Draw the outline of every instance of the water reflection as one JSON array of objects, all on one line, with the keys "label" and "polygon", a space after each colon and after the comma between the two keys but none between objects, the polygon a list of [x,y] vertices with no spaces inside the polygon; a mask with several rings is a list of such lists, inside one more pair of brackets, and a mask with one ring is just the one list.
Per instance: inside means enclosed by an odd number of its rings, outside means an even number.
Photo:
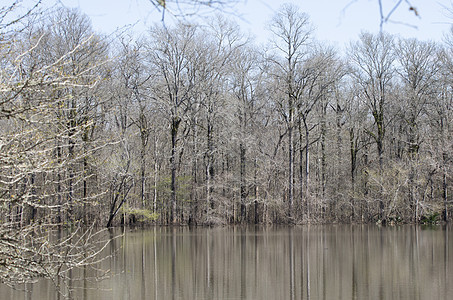
[{"label": "water reflection", "polygon": [[[446,299],[453,294],[453,266],[450,258],[453,250],[451,228],[424,229],[412,226],[381,228],[374,226],[309,226],[303,227],[248,227],[198,228],[158,227],[147,230],[126,230],[120,238],[114,239],[104,253],[107,258],[97,267],[101,270],[111,270],[110,278],[97,282],[94,278],[102,272],[86,268],[73,271],[70,280],[64,284],[66,291],[73,289],[71,296],[75,299],[276,299]],[[18,287],[26,292],[0,286],[0,299],[58,299],[51,282],[41,281],[37,283]],[[111,232],[112,238],[120,232]]]}]

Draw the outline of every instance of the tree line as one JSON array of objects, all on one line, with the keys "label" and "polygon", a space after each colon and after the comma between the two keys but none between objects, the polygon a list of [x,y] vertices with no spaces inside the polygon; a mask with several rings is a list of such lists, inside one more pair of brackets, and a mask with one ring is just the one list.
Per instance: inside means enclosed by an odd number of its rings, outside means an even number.
[{"label": "tree line", "polygon": [[259,46],[242,33],[238,25],[219,15],[203,26],[195,23],[155,24],[139,37],[130,32],[108,36],[94,32],[89,18],[76,9],[64,8],[28,15],[14,23],[9,22],[7,8],[1,13],[0,60],[1,67],[0,106],[0,216],[3,229],[36,225],[62,225],[70,227],[77,224],[111,226],[121,224],[192,224],[283,223],[288,224],[346,222],[410,223],[447,221],[451,215],[453,84],[453,36],[450,32],[443,43],[402,38],[385,33],[364,33],[341,50],[316,41],[309,17],[294,6],[284,5],[270,20],[268,29],[272,38],[268,44]]}]

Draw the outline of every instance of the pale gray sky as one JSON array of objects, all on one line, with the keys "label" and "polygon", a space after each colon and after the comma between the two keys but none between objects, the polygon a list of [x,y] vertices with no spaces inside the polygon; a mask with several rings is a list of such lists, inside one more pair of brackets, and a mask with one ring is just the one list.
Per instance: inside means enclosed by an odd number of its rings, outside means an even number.
[{"label": "pale gray sky", "polygon": [[[234,11],[230,10],[229,17],[234,19],[239,23],[245,32],[249,32],[257,37],[257,42],[265,42],[267,38],[267,33],[264,28],[266,23],[281,4],[287,2],[296,4],[301,10],[309,15],[312,23],[316,29],[315,36],[320,40],[327,41],[340,46],[351,40],[357,39],[359,33],[363,30],[378,32],[380,22],[378,0],[275,0],[271,1],[259,0],[239,0],[239,4],[234,7]],[[98,31],[109,32],[128,24],[135,24],[135,32],[143,31],[148,26],[161,19],[161,15],[148,0],[44,0],[45,3],[60,2],[69,7],[78,7],[92,19],[94,29]],[[418,10],[419,18],[415,15],[404,1],[392,16],[391,20],[396,23],[389,22],[384,25],[384,30],[395,34],[399,34],[405,37],[416,37],[423,40],[430,39],[440,41],[444,33],[448,31],[453,22],[453,18],[448,17],[449,13],[444,7],[452,7],[451,0],[410,0],[409,2]],[[384,13],[388,13],[397,0],[382,0]],[[172,18],[167,14],[166,21]]]},{"label": "pale gray sky", "polygon": [[[316,29],[315,36],[319,39],[334,42],[343,43],[357,38],[359,33],[363,30],[374,32],[379,31],[380,20],[378,0],[306,0],[290,1],[276,0],[272,1],[256,0],[248,0],[246,7],[244,18],[249,19],[248,14],[253,22],[248,28],[263,28],[264,22],[260,15],[271,16],[273,9],[277,9],[283,2],[290,2],[298,5],[303,12],[307,13]],[[382,28],[386,31],[408,37],[416,37],[423,40],[428,39],[440,40],[444,32],[448,31],[453,20],[447,17],[448,13],[443,7],[451,7],[451,0],[410,0],[411,4],[418,10],[419,17],[409,10],[409,6],[404,1],[393,14],[390,22],[386,23]],[[384,13],[388,13],[397,0],[382,0]]]}]

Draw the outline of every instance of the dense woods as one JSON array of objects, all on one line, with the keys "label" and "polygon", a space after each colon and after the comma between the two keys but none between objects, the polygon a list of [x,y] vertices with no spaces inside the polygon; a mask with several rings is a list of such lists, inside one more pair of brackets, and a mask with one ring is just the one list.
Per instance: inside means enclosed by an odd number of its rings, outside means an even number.
[{"label": "dense woods", "polygon": [[453,33],[443,43],[402,38],[384,33],[363,33],[342,50],[317,42],[309,17],[292,5],[282,7],[269,22],[272,39],[268,45],[259,47],[232,22],[221,16],[214,17],[208,25],[200,26],[194,23],[156,24],[139,38],[131,32],[106,37],[93,31],[89,18],[75,9],[62,8],[36,15],[30,14],[11,24],[7,8],[1,12],[0,61],[1,65],[0,108],[0,218],[4,234],[11,234],[11,227],[35,228],[52,224],[72,227],[78,224],[109,226],[124,224],[191,224],[381,222],[402,223],[447,221],[451,214],[451,191],[453,168]]}]

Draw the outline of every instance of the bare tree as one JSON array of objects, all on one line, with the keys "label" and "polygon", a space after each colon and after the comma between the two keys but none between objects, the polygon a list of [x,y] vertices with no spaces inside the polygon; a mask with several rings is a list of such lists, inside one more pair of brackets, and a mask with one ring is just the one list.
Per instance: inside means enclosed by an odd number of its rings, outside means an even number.
[{"label": "bare tree", "polygon": [[[318,122],[311,122],[318,127],[319,136],[318,140],[320,151],[318,160],[319,164],[319,188],[318,197],[324,202],[326,200],[329,170],[328,164],[330,155],[328,138],[329,132],[328,124],[330,117],[330,113],[329,108],[333,107],[336,111],[335,121],[337,126],[336,130],[337,140],[336,138],[337,161],[341,161],[341,130],[342,122],[341,117],[342,109],[339,97],[339,91],[341,87],[342,80],[346,73],[346,69],[344,65],[337,55],[335,49],[328,47],[319,46],[315,51],[307,67],[312,74],[310,79],[311,83],[307,86],[307,91],[305,94],[305,103],[299,106],[304,126],[305,140],[305,146],[300,145],[301,149],[305,148],[306,153],[310,151],[310,140],[308,134],[310,133],[307,120],[310,113],[309,106],[314,104],[317,111],[317,116],[311,116]],[[304,184],[306,189],[305,195],[309,196],[308,189],[308,181]],[[306,166],[305,179],[309,178],[308,168]],[[322,210],[326,210],[326,204],[321,203]],[[306,164],[310,163],[307,158],[306,154]],[[332,201],[326,201],[333,205]],[[332,210],[335,210],[331,204]]]},{"label": "bare tree", "polygon": [[411,38],[406,40],[400,40],[396,49],[399,67],[397,71],[402,81],[402,87],[403,93],[400,100],[403,131],[407,133],[407,152],[410,166],[408,182],[408,192],[409,202],[412,207],[414,222],[419,222],[420,210],[419,205],[420,195],[415,195],[416,191],[415,181],[416,173],[420,173],[420,170],[416,171],[419,151],[422,138],[422,134],[421,130],[422,126],[421,121],[426,114],[426,109],[429,102],[436,101],[437,91],[436,83],[438,79],[437,74],[440,68],[437,55],[438,51],[436,45],[432,42],[421,42]]},{"label": "bare tree", "polygon": [[156,26],[150,29],[149,60],[152,69],[159,76],[151,88],[152,95],[155,99],[165,111],[170,124],[171,150],[170,156],[171,180],[170,189],[171,187],[170,212],[169,220],[172,224],[176,219],[177,201],[176,192],[178,161],[177,153],[178,151],[178,141],[180,137],[180,126],[190,106],[191,96],[191,91],[193,88],[192,75],[192,71],[189,67],[190,57],[196,56],[194,44],[194,40],[197,30],[196,26],[181,23],[173,28],[168,28],[160,26]]},{"label": "bare tree", "polygon": [[452,51],[453,43],[451,39],[452,33],[451,31],[447,39],[447,46],[439,52],[439,58],[443,65],[440,70],[441,76],[439,76],[438,83],[440,83],[437,100],[430,103],[429,117],[432,122],[432,126],[437,135],[433,135],[431,143],[434,147],[436,165],[440,170],[442,191],[443,209],[443,221],[450,221],[451,209],[451,189],[450,185],[451,179],[453,161],[452,144],[452,136],[453,100],[451,92],[452,84],[450,77],[453,71],[453,55]]},{"label": "bare tree", "polygon": [[[250,190],[247,173],[249,169],[253,169],[257,173],[256,166],[258,151],[256,150],[258,133],[260,127],[257,120],[257,116],[263,105],[264,95],[264,69],[255,64],[260,61],[258,50],[248,47],[244,47],[238,53],[233,68],[231,76],[232,80],[232,91],[236,105],[237,131],[232,134],[237,135],[240,160],[239,183],[240,188],[239,218],[239,222],[245,222],[247,219],[247,208],[249,201],[246,201],[251,191],[254,199],[254,222],[258,223],[259,216],[258,211],[257,188],[256,176],[253,176],[253,191]],[[250,167],[252,154],[254,158],[253,166]]]},{"label": "bare tree", "polygon": [[[366,133],[366,131],[363,127],[367,122],[368,109],[364,103],[358,99],[360,92],[351,87],[351,88],[347,90],[345,96],[347,99],[345,105],[346,120],[347,124],[346,125],[348,132],[348,143],[350,162],[349,170],[351,186],[351,208],[352,212],[351,217],[353,220],[358,216],[360,216],[360,220],[365,220],[364,211],[364,202],[358,200],[357,194],[366,193],[367,187],[365,186],[360,189],[356,189],[357,183],[358,171],[360,167],[366,168],[366,165],[361,166],[359,153],[365,148],[365,150],[369,142],[369,137]],[[367,153],[363,153],[366,160]],[[366,170],[363,171],[364,175],[366,175]]]},{"label": "bare tree", "polygon": [[[311,131],[319,126],[320,136],[314,140],[320,140],[321,144],[321,165],[323,165],[321,172],[321,188],[325,193],[325,176],[326,160],[325,156],[326,140],[326,117],[328,104],[335,85],[336,80],[340,80],[344,73],[341,66],[338,62],[332,49],[315,46],[303,65],[299,66],[297,86],[299,87],[297,94],[298,103],[296,103],[297,113],[297,120],[299,135],[299,148],[300,158],[299,162],[300,178],[300,195],[302,204],[305,196],[305,212],[308,217],[310,214],[309,192],[310,178],[310,146],[314,142],[311,136]],[[320,111],[320,116],[313,121],[310,119],[314,110],[319,107]],[[305,161],[305,166],[302,162]]]},{"label": "bare tree", "polygon": [[[299,101],[300,92],[303,87],[297,84],[301,81],[299,70],[301,70],[308,51],[307,46],[312,30],[310,25],[308,16],[300,12],[296,6],[287,4],[282,6],[273,18],[270,24],[270,30],[274,37],[272,44],[275,49],[278,56],[272,59],[276,72],[274,74],[279,83],[279,90],[285,98],[277,100],[281,109],[282,115],[285,121],[288,139],[288,193],[287,197],[288,203],[288,217],[293,218],[295,165],[294,164],[295,151],[294,146],[294,131],[296,124],[296,106]],[[276,97],[281,97],[277,94]]]},{"label": "bare tree", "polygon": [[[0,199],[1,205],[0,280],[8,284],[27,281],[39,276],[51,279],[58,285],[70,269],[88,265],[94,262],[100,249],[93,230],[82,232],[77,222],[65,223],[60,218],[62,211],[69,212],[82,205],[88,198],[84,190],[77,190],[91,175],[79,170],[84,166],[82,162],[92,156],[96,147],[81,147],[84,137],[93,124],[85,102],[99,82],[100,67],[105,60],[91,59],[93,54],[105,49],[101,39],[92,35],[77,35],[86,29],[83,17],[74,11],[58,11],[54,14],[42,16],[51,20],[55,16],[72,16],[60,21],[50,31],[48,26],[5,27],[6,33],[1,35],[0,43],[11,47],[0,47],[0,61],[2,68],[0,79],[0,149]],[[55,43],[62,43],[63,37],[69,37],[69,31],[57,31],[64,28],[80,29],[64,47],[54,47]],[[65,225],[73,227],[74,231],[66,235],[57,230]],[[75,100],[80,101],[77,106],[72,105]],[[93,190],[93,197],[100,191]],[[33,22],[42,20],[33,17]],[[31,209],[29,214],[25,213],[27,208]],[[6,13],[3,7],[0,15]],[[64,147],[66,155],[61,154]]]},{"label": "bare tree", "polygon": [[[389,121],[387,109],[388,110],[394,72],[394,63],[395,57],[392,36],[382,33],[375,35],[367,33],[362,33],[360,37],[360,41],[352,44],[350,51],[350,60],[354,78],[360,87],[360,99],[366,103],[373,118],[374,123],[373,128],[366,131],[374,140],[376,145],[379,167],[382,170],[384,161],[384,146],[386,127],[388,121]],[[384,200],[379,196],[380,217],[382,220],[384,209]]]}]

